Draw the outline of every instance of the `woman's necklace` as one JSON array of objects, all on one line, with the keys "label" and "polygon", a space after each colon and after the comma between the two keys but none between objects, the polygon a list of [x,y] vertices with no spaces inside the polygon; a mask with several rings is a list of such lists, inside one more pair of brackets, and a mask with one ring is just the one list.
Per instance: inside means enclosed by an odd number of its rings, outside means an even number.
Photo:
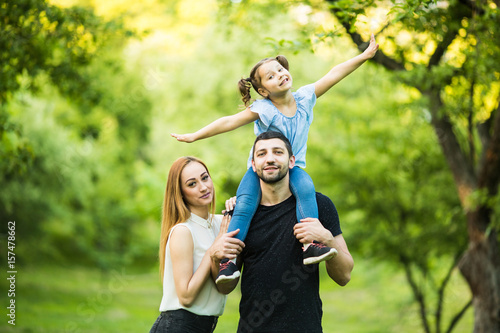
[{"label": "woman's necklace", "polygon": [[212,228],[213,220],[212,220],[213,218],[210,214],[207,220],[207,225],[209,230],[210,229]]}]

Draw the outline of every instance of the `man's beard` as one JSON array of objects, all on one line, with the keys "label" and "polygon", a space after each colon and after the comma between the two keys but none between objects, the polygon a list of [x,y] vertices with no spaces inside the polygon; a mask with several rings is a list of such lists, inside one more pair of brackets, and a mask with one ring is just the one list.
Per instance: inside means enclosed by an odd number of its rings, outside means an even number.
[{"label": "man's beard", "polygon": [[[268,164],[261,169],[257,169],[256,173],[257,173],[258,177],[268,184],[272,184],[276,183],[280,181],[287,175],[288,171],[288,165],[279,167],[281,166],[274,164]],[[277,173],[273,175],[265,175],[263,171],[265,167],[269,167],[267,166],[275,166],[279,168]]]}]

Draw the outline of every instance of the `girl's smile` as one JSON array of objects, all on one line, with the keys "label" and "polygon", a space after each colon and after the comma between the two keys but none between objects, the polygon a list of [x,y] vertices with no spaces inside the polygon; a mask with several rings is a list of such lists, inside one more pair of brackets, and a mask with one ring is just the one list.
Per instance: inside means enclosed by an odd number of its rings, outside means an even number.
[{"label": "girl's smile", "polygon": [[266,63],[261,66],[258,70],[258,75],[261,77],[262,91],[261,95],[268,98],[275,93],[282,94],[280,93],[287,92],[291,89],[292,85],[292,78],[290,73],[277,61],[273,60]]}]

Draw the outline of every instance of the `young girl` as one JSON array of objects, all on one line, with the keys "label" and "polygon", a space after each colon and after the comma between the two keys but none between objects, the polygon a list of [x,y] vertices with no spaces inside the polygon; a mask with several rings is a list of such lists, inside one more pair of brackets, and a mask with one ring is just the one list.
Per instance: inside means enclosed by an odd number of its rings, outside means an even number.
[{"label": "young girl", "polygon": [[233,237],[237,232],[223,233],[229,222],[228,216],[214,215],[215,207],[214,187],[207,168],[203,162],[193,157],[181,157],[175,161],[169,172],[164,200],[159,253],[160,261],[160,272],[163,283],[163,296],[160,307],[161,313],[151,329],[150,333],[210,333],[214,331],[218,317],[223,313],[226,297],[218,292],[216,285],[210,280],[218,274],[220,259],[235,258],[245,244]]},{"label": "young girl", "polygon": [[[313,84],[302,87],[295,92],[292,92],[292,77],[288,70],[289,66],[286,57],[266,58],[257,63],[252,69],[248,78],[240,80],[238,84],[246,109],[234,115],[220,118],[194,133],[181,135],[177,134],[171,134],[176,140],[183,142],[192,142],[236,129],[251,122],[255,122],[254,131],[256,135],[270,130],[280,132],[286,136],[291,143],[297,166],[290,171],[290,188],[297,201],[297,217],[299,221],[309,217],[318,218],[318,213],[314,186],[309,176],[302,168],[306,167],[306,155],[308,131],[313,119],[313,114],[312,110],[316,100],[337,83],[355,70],[365,62],[376,54],[378,46],[372,33],[369,46],[363,53],[349,60],[334,67],[323,77]],[[252,151],[247,165],[248,170],[241,182],[237,191],[237,202],[228,231],[240,229],[236,237],[242,240],[246,237],[250,222],[260,202],[260,187],[258,178],[251,168],[251,161]],[[311,264],[330,259],[336,255],[337,251],[315,242],[304,246],[304,264]],[[228,261],[222,261],[217,283],[226,282],[240,276],[234,262]],[[249,106],[251,98],[250,93],[251,87],[265,99],[255,101]]]}]

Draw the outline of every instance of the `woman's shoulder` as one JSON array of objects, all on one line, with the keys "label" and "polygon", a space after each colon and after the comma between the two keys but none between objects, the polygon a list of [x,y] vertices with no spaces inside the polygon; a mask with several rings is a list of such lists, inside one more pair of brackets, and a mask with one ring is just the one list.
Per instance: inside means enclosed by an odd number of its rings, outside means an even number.
[{"label": "woman's shoulder", "polygon": [[169,238],[168,243],[171,250],[174,249],[184,248],[184,246],[190,247],[193,241],[193,236],[192,232],[187,223],[179,223],[172,228]]},{"label": "woman's shoulder", "polygon": [[179,234],[181,238],[182,237],[189,235],[190,237],[192,232],[188,222],[181,222],[183,223],[179,223],[172,227],[170,234],[171,238],[174,234],[177,237]]}]

